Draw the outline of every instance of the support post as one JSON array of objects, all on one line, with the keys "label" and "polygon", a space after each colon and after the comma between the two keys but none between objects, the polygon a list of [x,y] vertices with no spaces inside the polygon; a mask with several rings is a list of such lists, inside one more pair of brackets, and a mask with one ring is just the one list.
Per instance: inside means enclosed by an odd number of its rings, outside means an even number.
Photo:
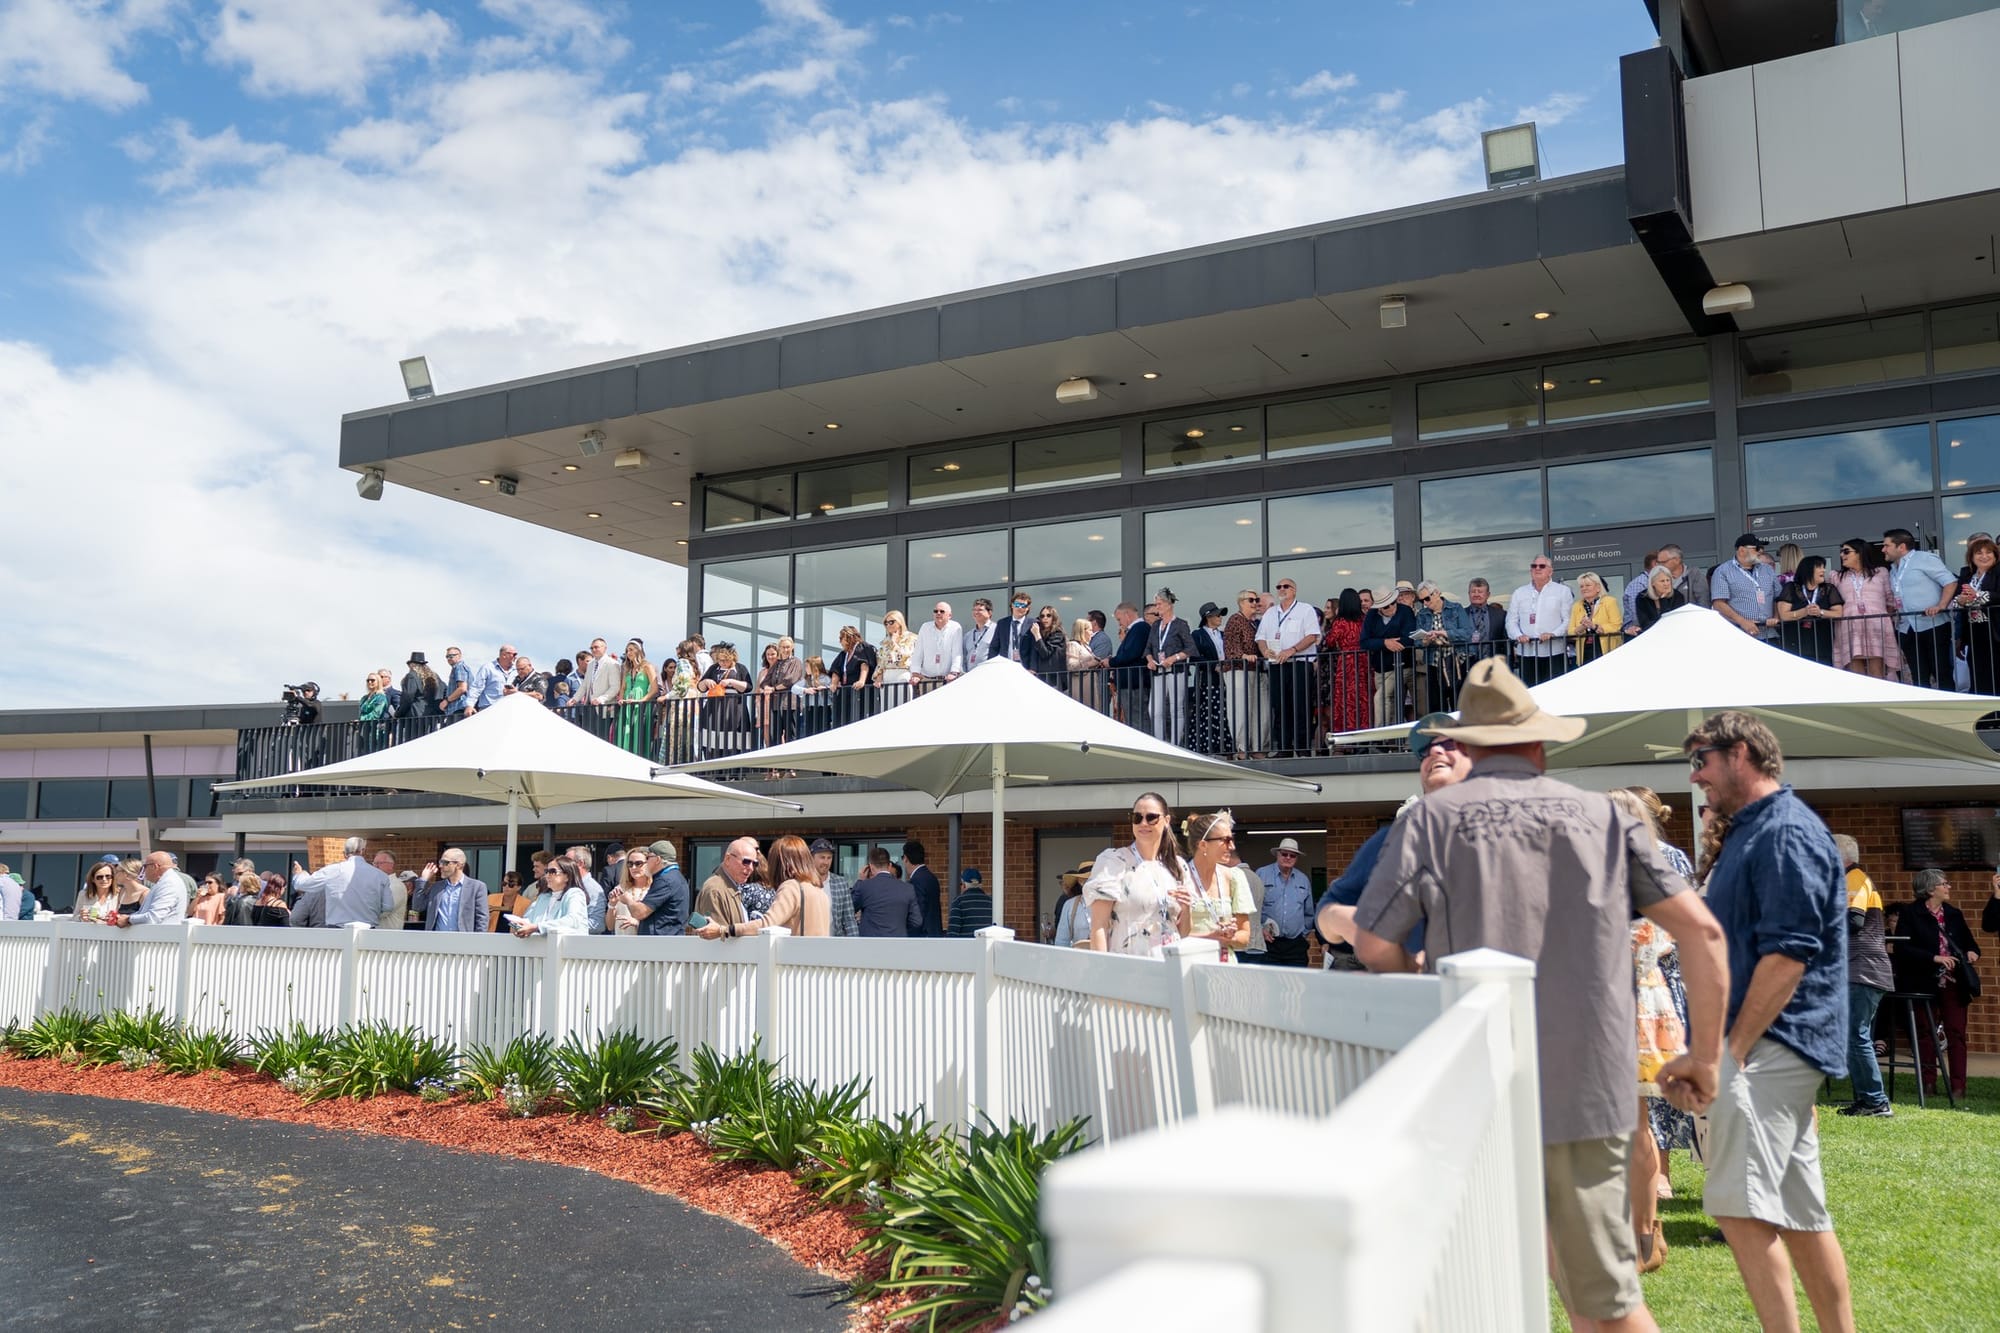
[{"label": "support post", "polygon": [[363,929],[358,925],[341,926],[343,934],[337,989],[336,1029],[353,1027],[358,1021],[359,1007],[359,952]]},{"label": "support post", "polygon": [[34,1017],[56,1013],[62,1006],[65,962],[63,943],[66,931],[73,923],[54,921],[48,923],[48,951],[40,1009]]},{"label": "support post", "polygon": [[550,932],[542,936],[544,951],[539,1000],[539,1034],[553,1042],[560,1042],[564,1035],[561,1031],[562,944],[566,935]]},{"label": "support post", "polygon": [[519,831],[519,792],[510,787],[508,798],[507,831],[505,850],[505,858],[501,870],[502,878],[507,873],[515,869],[518,855]]},{"label": "support post", "polygon": [[190,1023],[192,998],[192,955],[195,931],[203,924],[196,920],[190,919],[183,923],[178,947],[173,1004],[170,1017],[184,1026]]},{"label": "support post", "polygon": [[975,978],[974,1023],[974,1057],[966,1128],[977,1125],[982,1115],[998,1123],[1005,1123],[1004,1117],[996,1113],[1004,1081],[1003,1074],[1001,1031],[1002,1023],[994,966],[997,952],[1015,939],[1015,932],[1003,926],[987,926],[974,933],[984,946]]},{"label": "support post", "polygon": [[1004,803],[1005,767],[1005,743],[996,743],[991,748],[991,829],[992,849],[991,856],[993,925],[1004,925],[1005,863],[1004,843],[1005,829]]},{"label": "support post", "polygon": [[1193,972],[1199,964],[1220,962],[1220,943],[1210,938],[1181,939],[1163,947],[1163,962],[1169,970],[1168,1002],[1175,1039],[1181,1118],[1186,1119],[1207,1114],[1214,1107],[1214,1078],[1206,1041],[1206,1016],[1197,1005]]},{"label": "support post", "polygon": [[962,813],[955,811],[949,814],[947,820],[947,875],[941,895],[943,899],[942,910],[948,920],[952,898],[960,887],[962,843]]},{"label": "support post", "polygon": [[762,1039],[761,1058],[772,1061],[779,1059],[776,1023],[778,1009],[777,994],[778,950],[782,941],[793,933],[787,927],[767,926],[760,929],[756,946],[760,951],[756,961],[756,986],[754,1002],[755,1034]]}]

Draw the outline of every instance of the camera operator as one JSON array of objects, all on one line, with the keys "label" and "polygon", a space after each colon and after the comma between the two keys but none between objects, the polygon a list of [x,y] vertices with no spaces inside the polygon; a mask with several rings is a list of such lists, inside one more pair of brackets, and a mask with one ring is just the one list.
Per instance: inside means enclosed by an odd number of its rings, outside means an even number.
[{"label": "camera operator", "polygon": [[308,681],[298,685],[285,685],[281,695],[284,707],[283,726],[300,726],[316,724],[320,718],[319,688],[316,682]]}]

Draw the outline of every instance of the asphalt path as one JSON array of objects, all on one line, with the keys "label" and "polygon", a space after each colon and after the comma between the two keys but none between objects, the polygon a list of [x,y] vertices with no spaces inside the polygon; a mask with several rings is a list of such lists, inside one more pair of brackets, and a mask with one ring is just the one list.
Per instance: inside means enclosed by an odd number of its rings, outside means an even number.
[{"label": "asphalt path", "polygon": [[141,1103],[0,1089],[0,1326],[78,1329],[514,1329],[835,1330],[845,1324],[841,1283],[805,1268],[753,1232],[632,1185],[573,1168],[445,1149],[408,1140],[225,1117]]}]

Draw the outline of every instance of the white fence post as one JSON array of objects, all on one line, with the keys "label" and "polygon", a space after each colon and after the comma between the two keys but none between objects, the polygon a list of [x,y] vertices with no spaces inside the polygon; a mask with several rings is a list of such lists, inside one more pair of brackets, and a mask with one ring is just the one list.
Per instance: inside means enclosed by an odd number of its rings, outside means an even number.
[{"label": "white fence post", "polygon": [[341,927],[344,934],[338,975],[337,994],[336,1028],[341,1030],[357,1024],[360,1007],[359,953],[361,940],[365,932],[358,924]]},{"label": "white fence post", "polygon": [[191,1016],[193,972],[192,955],[195,932],[203,923],[190,918],[183,925],[178,947],[172,1012],[168,1015],[181,1025],[187,1025]]},{"label": "white fence post", "polygon": [[51,932],[48,938],[48,954],[45,972],[41,1006],[35,1017],[56,1013],[61,1006],[64,965],[64,951],[62,947],[66,923],[52,922],[50,926]]},{"label": "white fence post", "polygon": [[1507,988],[1512,1042],[1509,1080],[1505,1098],[1510,1118],[1509,1158],[1516,1174],[1513,1182],[1515,1221],[1511,1234],[1517,1246],[1523,1307],[1519,1327],[1525,1330],[1546,1330],[1549,1320],[1545,1278],[1545,1203],[1543,1183],[1538,1051],[1534,1005],[1535,963],[1488,948],[1439,959],[1438,972],[1444,984],[1446,1009],[1479,986],[1493,984]]},{"label": "white fence post", "polygon": [[985,944],[975,978],[973,1017],[974,1059],[966,1128],[974,1127],[982,1116],[1000,1123],[1002,1118],[993,1113],[1002,1083],[1002,1043],[1000,1037],[1001,1019],[994,970],[994,958],[997,950],[1015,939],[1015,932],[1010,928],[995,925],[982,928],[974,933]]},{"label": "white fence post", "polygon": [[751,1037],[760,1043],[761,1059],[772,1061],[778,1060],[776,983],[777,971],[777,950],[781,940],[789,937],[792,932],[786,927],[766,926],[759,930],[757,947],[760,951],[757,959],[754,1004],[755,1028]]},{"label": "white fence post", "polygon": [[1197,1008],[1192,971],[1199,964],[1220,962],[1219,942],[1210,938],[1182,939],[1163,948],[1163,960],[1170,971],[1168,1002],[1177,1050],[1177,1070],[1181,1117],[1186,1118],[1209,1113],[1214,1105],[1214,1081],[1208,1053],[1205,1015]]},{"label": "white fence post", "polygon": [[549,932],[543,934],[544,954],[542,974],[540,980],[539,1033],[551,1042],[559,1043],[565,1035],[560,1029],[562,1022],[563,946],[564,934]]}]

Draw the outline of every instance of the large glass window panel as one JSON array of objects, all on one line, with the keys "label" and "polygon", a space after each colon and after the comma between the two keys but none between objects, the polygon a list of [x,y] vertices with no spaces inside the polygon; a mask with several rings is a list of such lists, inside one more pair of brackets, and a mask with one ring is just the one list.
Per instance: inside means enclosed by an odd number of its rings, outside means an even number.
[{"label": "large glass window panel", "polygon": [[1950,570],[1955,571],[1967,563],[1964,554],[1965,544],[1974,533],[2000,534],[2000,491],[1966,494],[1954,492],[1944,496],[1942,530],[1944,535],[1939,555]]},{"label": "large glass window panel", "polygon": [[1450,600],[1466,602],[1469,582],[1476,577],[1486,578],[1491,587],[1491,600],[1504,605],[1517,587],[1529,584],[1529,565],[1536,556],[1547,551],[1543,542],[1538,536],[1503,540],[1425,547],[1423,554],[1422,577],[1437,582]]},{"label": "large glass window panel", "polygon": [[1918,424],[1747,444],[1744,449],[1748,502],[1752,510],[1795,508],[1811,504],[1870,499],[1932,490],[1930,426]]},{"label": "large glass window panel", "polygon": [[1543,384],[1546,420],[1550,423],[1699,406],[1709,402],[1708,356],[1705,347],[1693,346],[1556,364],[1545,368]]},{"label": "large glass window panel", "polygon": [[1389,543],[1393,538],[1394,507],[1392,487],[1384,486],[1274,498],[1268,502],[1268,549],[1271,557]]},{"label": "large glass window panel", "polygon": [[[130,819],[149,816],[145,778],[117,778],[110,781],[108,817],[114,819]],[[153,783],[159,817],[180,817],[178,780],[169,778],[156,778]]]},{"label": "large glass window panel", "polygon": [[[53,911],[66,912],[73,908],[80,887],[85,858],[84,854],[69,852],[36,852],[27,871],[27,884],[31,887],[40,887],[44,892]],[[102,853],[88,858],[93,864]]]},{"label": "large glass window panel", "polygon": [[24,780],[0,781],[0,821],[12,822],[25,821],[28,817],[28,783]]},{"label": "large glass window panel", "polygon": [[799,514],[802,518],[826,517],[886,509],[888,497],[888,464],[886,460],[877,460],[801,473],[798,478]]},{"label": "large glass window panel", "polygon": [[707,564],[703,570],[703,607],[710,610],[764,607],[783,604],[790,600],[790,556],[779,556]]},{"label": "large glass window panel", "polygon": [[1553,466],[1548,469],[1549,523],[1553,529],[1579,529],[1687,515],[1700,515],[1714,512],[1713,459],[1709,449]]},{"label": "large glass window panel", "polygon": [[1921,377],[1925,373],[1924,317],[1918,313],[1744,337],[1740,342],[1746,397],[1756,397],[1865,386]]},{"label": "large glass window panel", "polygon": [[1008,536],[1004,530],[988,530],[951,535],[911,537],[907,546],[907,586],[912,592],[1006,582],[1008,578],[1007,558]]},{"label": "large glass window panel", "polygon": [[104,779],[43,779],[38,785],[36,818],[61,820],[102,819],[106,817],[109,784]]},{"label": "large glass window panel", "polygon": [[1115,577],[1092,579],[1061,579],[1035,585],[1030,591],[1034,614],[1044,605],[1052,606],[1061,618],[1067,635],[1069,625],[1078,617],[1094,609],[1104,611],[1115,633],[1114,607],[1122,598],[1122,581]]},{"label": "large glass window panel", "polygon": [[1539,468],[1425,481],[1420,488],[1421,517],[1424,539],[1432,541],[1542,528],[1541,476]]},{"label": "large glass window panel", "polygon": [[821,601],[834,599],[879,597],[887,591],[886,545],[872,545],[803,552],[796,556],[796,598],[801,601]]},{"label": "large glass window panel", "polygon": [[1162,588],[1170,588],[1177,597],[1176,611],[1191,627],[1200,626],[1199,611],[1204,602],[1214,602],[1228,613],[1235,612],[1237,595],[1247,587],[1269,592],[1268,584],[1263,583],[1263,567],[1259,562],[1194,568],[1147,570],[1143,596],[1149,598]]},{"label": "large glass window panel", "polygon": [[705,528],[711,530],[789,520],[793,515],[794,475],[786,472],[753,477],[744,477],[706,483],[703,494]]},{"label": "large glass window panel", "polygon": [[1122,520],[1117,515],[1097,518],[1018,528],[1014,533],[1014,581],[1026,584],[1053,577],[1114,571],[1122,566]]},{"label": "large glass window panel", "polygon": [[1014,489],[1020,491],[1117,479],[1122,473],[1122,432],[1117,427],[1016,441],[1014,448]]},{"label": "large glass window panel", "polygon": [[1145,471],[1150,474],[1229,464],[1259,458],[1262,452],[1262,408],[1253,406],[1147,423],[1144,429]]},{"label": "large glass window panel", "polygon": [[754,680],[761,670],[761,656],[764,648],[788,634],[791,621],[790,611],[778,610],[721,614],[703,619],[701,633],[711,653],[718,643],[731,643]]},{"label": "large glass window panel", "polygon": [[1386,387],[1333,397],[1272,405],[1267,410],[1268,454],[1271,458],[1294,457],[1390,445],[1390,392]]},{"label": "large glass window panel", "polygon": [[2000,303],[1986,303],[1936,311],[1931,314],[1932,329],[1933,367],[1940,374],[1993,369],[2000,366]]},{"label": "large glass window panel", "polygon": [[1224,504],[1152,512],[1145,515],[1145,562],[1148,570],[1175,567],[1198,561],[1255,559],[1263,554],[1264,544],[1261,504],[1255,500]]},{"label": "large glass window panel", "polygon": [[1540,372],[1532,368],[1418,385],[1419,435],[1425,439],[1524,429],[1540,423]]},{"label": "large glass window panel", "polygon": [[1308,558],[1272,557],[1270,583],[1275,584],[1280,577],[1290,577],[1298,589],[1300,598],[1307,601],[1324,616],[1324,603],[1346,588],[1375,590],[1392,589],[1395,580],[1393,550],[1379,550]]},{"label": "large glass window panel", "polygon": [[1938,455],[1943,474],[1943,486],[1946,491],[2000,484],[2000,415],[1939,422],[1937,430],[1939,443]]},{"label": "large glass window panel", "polygon": [[909,461],[909,491],[911,503],[1005,494],[1009,488],[1012,445],[1003,443],[938,450],[913,455]]},{"label": "large glass window panel", "polygon": [[933,609],[941,602],[950,605],[952,618],[969,633],[973,625],[972,603],[976,598],[984,597],[993,605],[995,618],[1007,616],[1008,587],[987,586],[936,592],[923,596],[911,595],[904,608],[907,623],[914,632],[931,622]]},{"label": "large glass window panel", "polygon": [[828,665],[841,650],[837,634],[843,626],[854,626],[868,644],[879,645],[883,635],[883,621],[887,608],[886,601],[853,601],[852,602],[799,608],[794,617],[796,650],[799,657],[820,656]]}]

